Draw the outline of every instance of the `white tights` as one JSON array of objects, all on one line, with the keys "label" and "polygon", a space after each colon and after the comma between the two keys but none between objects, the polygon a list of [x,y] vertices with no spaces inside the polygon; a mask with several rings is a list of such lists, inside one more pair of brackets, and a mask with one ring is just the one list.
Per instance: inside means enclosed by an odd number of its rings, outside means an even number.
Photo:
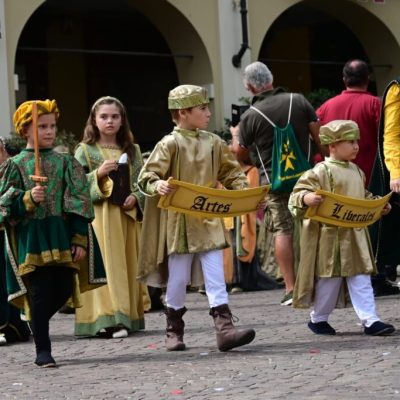
[{"label": "white tights", "polygon": [[[201,263],[205,282],[205,287],[210,307],[215,307],[224,304],[228,304],[228,295],[225,282],[223,266],[223,250],[212,250],[207,252],[197,253]],[[191,266],[194,254],[171,254],[168,259],[168,267],[169,275],[166,293],[166,302],[167,306],[176,310],[181,309],[184,305],[186,297],[186,290],[187,286],[190,282],[191,272]]]},{"label": "white tights", "polygon": [[324,321],[328,321],[329,316],[335,307],[337,301],[340,288],[343,279],[346,279],[347,284],[352,304],[355,311],[363,326],[370,327],[374,322],[379,321],[376,312],[373,290],[371,284],[371,280],[369,275],[360,274],[351,277],[343,278],[319,278],[315,285],[315,289],[314,308],[310,315],[312,323],[316,323]]}]

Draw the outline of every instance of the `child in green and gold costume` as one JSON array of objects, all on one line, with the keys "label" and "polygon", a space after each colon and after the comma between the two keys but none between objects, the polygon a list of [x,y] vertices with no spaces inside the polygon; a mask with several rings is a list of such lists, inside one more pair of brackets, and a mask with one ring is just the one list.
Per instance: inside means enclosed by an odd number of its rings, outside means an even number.
[{"label": "child in green and gold costume", "polygon": [[[33,101],[24,102],[14,114],[14,123],[17,133],[27,140],[27,146],[22,152],[3,163],[0,169],[0,223],[4,224],[6,229],[7,263],[7,282],[8,300],[24,310],[27,318],[30,322],[35,343],[37,356],[35,362],[38,366],[47,367],[56,365],[51,353],[51,344],[49,334],[49,320],[71,296],[73,306],[79,306],[80,284],[99,283],[105,280],[97,276],[93,262],[89,260],[92,269],[88,273],[86,253],[92,236],[88,228],[93,216],[93,208],[90,200],[89,189],[84,170],[72,156],[57,153],[52,150],[56,133],[56,124],[59,114],[55,100],[36,101],[38,114],[37,122],[38,144],[40,155],[41,175],[47,177],[47,182],[40,185],[31,180],[35,173],[34,128],[32,119]],[[93,247],[89,247],[89,253],[93,255]]]}]

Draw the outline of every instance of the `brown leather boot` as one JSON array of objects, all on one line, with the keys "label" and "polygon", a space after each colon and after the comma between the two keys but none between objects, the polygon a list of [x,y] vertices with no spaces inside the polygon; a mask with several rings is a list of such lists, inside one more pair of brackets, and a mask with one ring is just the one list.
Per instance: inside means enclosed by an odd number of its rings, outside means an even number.
[{"label": "brown leather boot", "polygon": [[185,324],[181,317],[186,313],[187,309],[184,307],[178,310],[167,307],[165,311],[167,322],[166,335],[165,344],[168,351],[176,351],[185,350],[186,347],[183,341],[184,329]]},{"label": "brown leather boot", "polygon": [[232,314],[227,304],[224,304],[210,309],[210,315],[213,317],[216,330],[217,346],[220,351],[226,351],[249,343],[255,338],[255,331],[252,329],[237,330],[234,326],[232,320]]}]

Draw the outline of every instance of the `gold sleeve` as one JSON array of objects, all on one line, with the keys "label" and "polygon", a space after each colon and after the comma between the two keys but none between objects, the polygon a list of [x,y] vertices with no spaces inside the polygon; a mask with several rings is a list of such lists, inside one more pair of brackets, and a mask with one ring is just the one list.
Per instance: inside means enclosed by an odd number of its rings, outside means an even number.
[{"label": "gold sleeve", "polygon": [[71,240],[71,243],[74,245],[80,246],[86,250],[87,248],[88,241],[88,237],[86,235],[74,234]]},{"label": "gold sleeve", "polygon": [[31,195],[31,191],[29,190],[27,191],[26,191],[23,197],[23,201],[25,208],[27,212],[33,212],[37,206],[33,200],[32,196]]},{"label": "gold sleeve", "polygon": [[385,99],[384,110],[384,140],[383,147],[385,162],[390,174],[390,179],[395,179],[400,178],[400,84],[393,84],[389,89]]},{"label": "gold sleeve", "polygon": [[[168,172],[171,166],[173,154],[172,153],[175,142],[170,141],[169,143],[164,139],[157,144],[139,173],[138,181],[138,185],[141,191],[148,196],[154,196],[158,194],[157,190],[157,186],[160,180],[165,180],[169,178]],[[173,178],[177,179],[180,177],[175,177]]]}]

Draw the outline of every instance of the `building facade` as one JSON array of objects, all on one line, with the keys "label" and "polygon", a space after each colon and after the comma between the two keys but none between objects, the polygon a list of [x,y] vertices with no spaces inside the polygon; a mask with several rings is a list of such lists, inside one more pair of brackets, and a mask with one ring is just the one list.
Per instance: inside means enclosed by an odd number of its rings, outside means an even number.
[{"label": "building facade", "polygon": [[[339,92],[341,88],[341,67],[350,58],[364,58],[371,64],[373,71],[373,91],[380,96],[387,82],[400,74],[400,0],[201,0],[0,0],[0,121],[1,135],[8,135],[12,128],[11,116],[17,105],[27,99],[38,98],[56,98],[61,110],[60,127],[73,132],[79,139],[91,105],[96,98],[105,95],[117,96],[125,104],[136,139],[146,149],[150,147],[173,127],[165,104],[168,91],[178,84],[191,83],[207,87],[212,99],[211,107],[213,114],[211,129],[220,130],[231,116],[231,104],[249,96],[242,86],[242,70],[249,62],[260,60],[269,65],[275,77],[275,84],[305,93],[324,87]],[[232,62],[233,57],[242,49],[243,55]]]}]

